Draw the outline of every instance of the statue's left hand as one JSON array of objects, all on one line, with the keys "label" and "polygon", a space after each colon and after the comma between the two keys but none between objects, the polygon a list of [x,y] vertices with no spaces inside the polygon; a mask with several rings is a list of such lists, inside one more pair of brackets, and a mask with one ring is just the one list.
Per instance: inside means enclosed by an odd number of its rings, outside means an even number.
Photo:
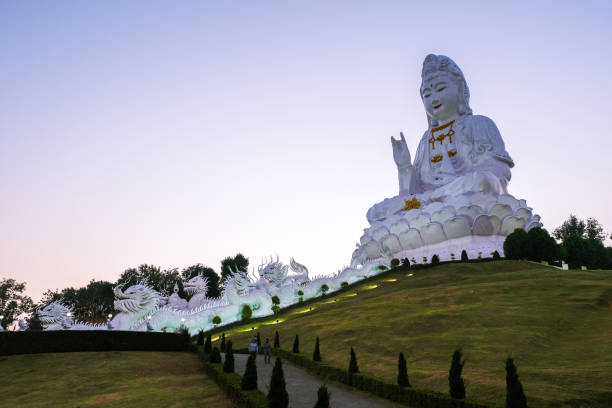
[{"label": "statue's left hand", "polygon": [[396,162],[397,166],[401,168],[411,166],[411,156],[405,140],[404,136],[402,132],[400,132],[400,140],[396,140],[392,135],[391,138],[391,142],[392,144],[394,161]]}]

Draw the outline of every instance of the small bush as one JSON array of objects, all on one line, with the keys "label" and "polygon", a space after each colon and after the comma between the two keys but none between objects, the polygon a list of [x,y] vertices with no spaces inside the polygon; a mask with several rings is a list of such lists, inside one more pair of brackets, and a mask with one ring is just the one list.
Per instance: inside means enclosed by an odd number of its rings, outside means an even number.
[{"label": "small bush", "polygon": [[383,271],[388,269],[387,266],[383,265],[379,265],[378,268],[378,269]]},{"label": "small bush", "polygon": [[302,290],[298,290],[297,295],[298,293],[299,299],[298,297],[298,302],[303,302],[303,298],[304,292]]},{"label": "small bush", "polygon": [[296,334],[293,345],[293,353],[299,353],[299,338],[297,334]]},{"label": "small bush", "polygon": [[461,255],[461,261],[467,261],[469,260],[466,250],[462,250]]},{"label": "small bush", "polygon": [[279,297],[275,295],[276,296],[272,296],[271,300],[274,305],[279,305],[280,303],[280,299]]},{"label": "small bush", "polygon": [[223,352],[226,350],[226,342],[225,333],[222,333],[221,338],[220,350]]},{"label": "small bush", "polygon": [[407,374],[407,370],[406,361],[402,352],[399,353],[398,366],[398,375],[397,382],[398,380],[398,385],[402,387],[410,387],[409,379]]},{"label": "small bush", "polygon": [[400,260],[396,258],[393,258],[390,263],[391,268],[397,268],[400,264]]},{"label": "small bush", "polygon": [[409,268],[410,268],[410,262],[408,258],[403,258],[402,261],[402,267]]},{"label": "small bush", "polygon": [[508,358],[506,362],[506,384],[507,388],[506,401],[506,408],[527,408],[527,402],[521,382],[519,380],[517,371],[512,358]]},{"label": "small bush", "polygon": [[218,325],[222,322],[221,318],[217,315],[218,316],[214,316],[213,321],[212,319],[213,324]]},{"label": "small bush", "polygon": [[197,342],[195,343],[199,346],[203,346],[204,344],[204,337],[205,339],[204,333],[201,329],[198,333],[197,338]]},{"label": "small bush", "polygon": [[274,343],[273,347],[276,349],[280,348],[280,344],[279,335],[278,331],[275,331]]},{"label": "small bush", "polygon": [[318,390],[317,393],[317,401],[314,407],[315,408],[329,408],[330,406],[330,394],[326,386],[325,385],[321,385]]},{"label": "small bush", "polygon": [[349,283],[348,285],[348,282],[344,281],[342,282],[341,283],[341,288],[345,288],[348,287]]},{"label": "small bush", "polygon": [[252,315],[252,311],[251,307],[247,304],[245,304],[242,306],[241,315],[241,320],[244,321],[251,319]]},{"label": "small bush", "polygon": [[209,361],[212,363],[221,363],[221,355],[219,349],[216,347],[214,347],[211,352],[209,357]]},{"label": "small bush", "polygon": [[327,284],[323,284],[321,287],[321,291],[324,296],[329,289],[329,286]]},{"label": "small bush", "polygon": [[248,358],[244,375],[243,375],[241,383],[241,388],[244,390],[253,390],[257,389],[257,380],[256,357],[256,353],[251,353]]},{"label": "small bush", "polygon": [[207,353],[211,353],[212,349],[211,334],[209,334],[206,336],[206,340],[204,346],[204,351]]},{"label": "small bush", "polygon": [[316,361],[321,361],[320,349],[319,342],[319,338],[317,335],[316,339],[315,346],[313,354],[313,360]]},{"label": "small bush", "polygon": [[232,346],[232,342],[231,340],[227,342],[227,347],[223,369],[224,373],[233,373],[234,371],[234,358]]},{"label": "small bush", "polygon": [[268,395],[269,408],[288,408],[288,393],[286,390],[286,382],[285,382],[281,359],[277,358],[273,369],[272,376],[270,382],[270,389]]},{"label": "small bush", "polygon": [[497,250],[492,253],[492,258],[495,260],[500,260],[501,258],[499,253]]},{"label": "small bush", "polygon": [[439,256],[436,254],[435,253],[432,257],[431,261],[431,265],[434,266],[439,264],[440,262]]},{"label": "small bush", "polygon": [[454,352],[452,359],[451,366],[449,372],[449,378],[450,396],[454,399],[465,399],[466,394],[465,389],[465,385],[463,380],[461,376],[462,369],[465,362],[460,360],[462,360],[462,353],[460,348]]}]

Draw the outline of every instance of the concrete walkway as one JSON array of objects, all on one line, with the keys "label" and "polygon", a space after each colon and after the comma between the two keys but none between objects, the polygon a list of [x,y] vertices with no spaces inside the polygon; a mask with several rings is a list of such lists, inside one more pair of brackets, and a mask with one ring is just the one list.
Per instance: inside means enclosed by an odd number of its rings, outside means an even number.
[{"label": "concrete walkway", "polygon": [[[282,360],[283,368],[287,391],[289,395],[289,408],[313,408],[317,399],[317,390],[324,381],[293,365],[286,360]],[[392,407],[397,405],[360,392],[337,383],[325,382],[331,395],[330,404],[331,408],[375,408]],[[257,355],[257,361],[258,388],[267,395],[273,367],[277,357],[272,357],[271,364],[264,364],[264,355]],[[236,374],[244,375],[248,355],[242,354],[234,354]]]}]

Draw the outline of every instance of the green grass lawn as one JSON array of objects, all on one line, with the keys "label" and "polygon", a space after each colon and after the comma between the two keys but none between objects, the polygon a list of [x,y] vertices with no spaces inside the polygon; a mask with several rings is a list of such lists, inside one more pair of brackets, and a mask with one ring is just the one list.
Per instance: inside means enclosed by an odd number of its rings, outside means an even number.
[{"label": "green grass lawn", "polygon": [[0,357],[0,407],[7,407],[147,407],[189,407],[228,408],[232,406],[218,386],[204,374],[199,357],[194,353],[164,352],[77,352],[5,356]]},{"label": "green grass lawn", "polygon": [[255,332],[273,341],[275,329],[280,332],[282,348],[290,350],[296,333],[300,335],[300,352],[311,356],[316,335],[320,337],[322,359],[340,367],[348,367],[350,345],[356,349],[360,370],[395,382],[398,352],[403,351],[407,359],[410,380],[412,385],[448,393],[448,372],[453,351],[462,346],[466,362],[463,373],[469,397],[501,405],[505,402],[505,359],[510,355],[514,358],[531,408],[547,407],[612,407],[612,271],[566,271],[527,262],[499,261],[484,263],[444,264],[434,268],[402,272],[391,272],[372,282],[356,285],[354,291],[315,303],[311,312],[307,307],[281,313],[278,325],[275,320],[233,328],[228,333],[236,348],[246,347]]}]

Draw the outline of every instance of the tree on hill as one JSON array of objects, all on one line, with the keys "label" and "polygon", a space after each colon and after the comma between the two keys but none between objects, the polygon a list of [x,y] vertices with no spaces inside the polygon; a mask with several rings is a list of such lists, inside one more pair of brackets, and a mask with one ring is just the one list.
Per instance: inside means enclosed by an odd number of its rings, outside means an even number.
[{"label": "tree on hill", "polygon": [[553,235],[556,239],[560,241],[564,241],[571,236],[576,237],[583,238],[585,233],[586,227],[585,223],[574,215],[570,213],[568,220],[564,221],[562,225],[553,231]]},{"label": "tree on hill", "polygon": [[19,315],[33,311],[34,304],[31,298],[23,294],[26,288],[26,282],[18,282],[13,279],[8,279],[4,278],[0,280],[0,316],[4,316],[0,321],[0,325],[6,329]]},{"label": "tree on hill", "polygon": [[224,285],[229,276],[231,276],[235,272],[241,272],[247,275],[249,263],[249,259],[245,257],[239,253],[233,257],[227,257],[221,261],[221,283]]},{"label": "tree on hill", "polygon": [[288,393],[286,390],[286,386],[281,358],[277,358],[274,366],[270,383],[270,387],[268,395],[267,394],[269,408],[288,408]]},{"label": "tree on hill", "polygon": [[248,358],[246,365],[246,369],[241,381],[241,388],[244,390],[252,390],[257,389],[257,380],[256,357],[256,353],[251,353]]},{"label": "tree on hill", "polygon": [[554,238],[550,236],[546,229],[537,227],[530,229],[527,233],[527,244],[525,250],[525,258],[532,261],[539,262],[543,261],[552,262],[560,259],[559,247]]},{"label": "tree on hill", "polygon": [[506,362],[506,386],[507,390],[506,397],[506,408],[527,408],[527,404],[526,397],[524,393],[522,385],[519,380],[517,371],[512,358],[508,358]]},{"label": "tree on hill", "polygon": [[319,338],[317,335],[316,339],[315,346],[313,354],[313,360],[316,361],[321,361],[320,348],[319,342]]},{"label": "tree on hill", "polygon": [[207,297],[215,298],[221,296],[220,283],[220,277],[212,268],[204,266],[199,263],[194,265],[193,265],[186,268],[181,271],[181,276],[184,281],[191,279],[196,276],[200,275],[207,278]]},{"label": "tree on hill", "polygon": [[353,348],[351,346],[350,351],[350,352],[349,373],[352,374],[359,373],[358,363],[357,362],[356,355]]},{"label": "tree on hill", "polygon": [[460,348],[454,352],[452,359],[451,366],[449,372],[449,382],[450,394],[451,398],[456,399],[465,399],[466,394],[465,389],[465,385],[463,379],[461,378],[461,374],[465,361],[462,361],[462,353]]},{"label": "tree on hill", "polygon": [[296,334],[293,345],[293,353],[299,353],[299,338],[297,334]]},{"label": "tree on hill", "polygon": [[398,376],[397,381],[399,386],[404,387],[411,387],[407,373],[407,368],[406,361],[402,352],[399,353],[398,366]]},{"label": "tree on hill", "polygon": [[461,255],[461,259],[462,263],[464,261],[468,261],[469,258],[468,257],[466,250],[462,250]]},{"label": "tree on hill", "polygon": [[528,240],[527,232],[521,228],[517,228],[511,233],[507,236],[504,242],[503,247],[506,259],[513,259],[517,260],[525,258],[527,250]]}]

